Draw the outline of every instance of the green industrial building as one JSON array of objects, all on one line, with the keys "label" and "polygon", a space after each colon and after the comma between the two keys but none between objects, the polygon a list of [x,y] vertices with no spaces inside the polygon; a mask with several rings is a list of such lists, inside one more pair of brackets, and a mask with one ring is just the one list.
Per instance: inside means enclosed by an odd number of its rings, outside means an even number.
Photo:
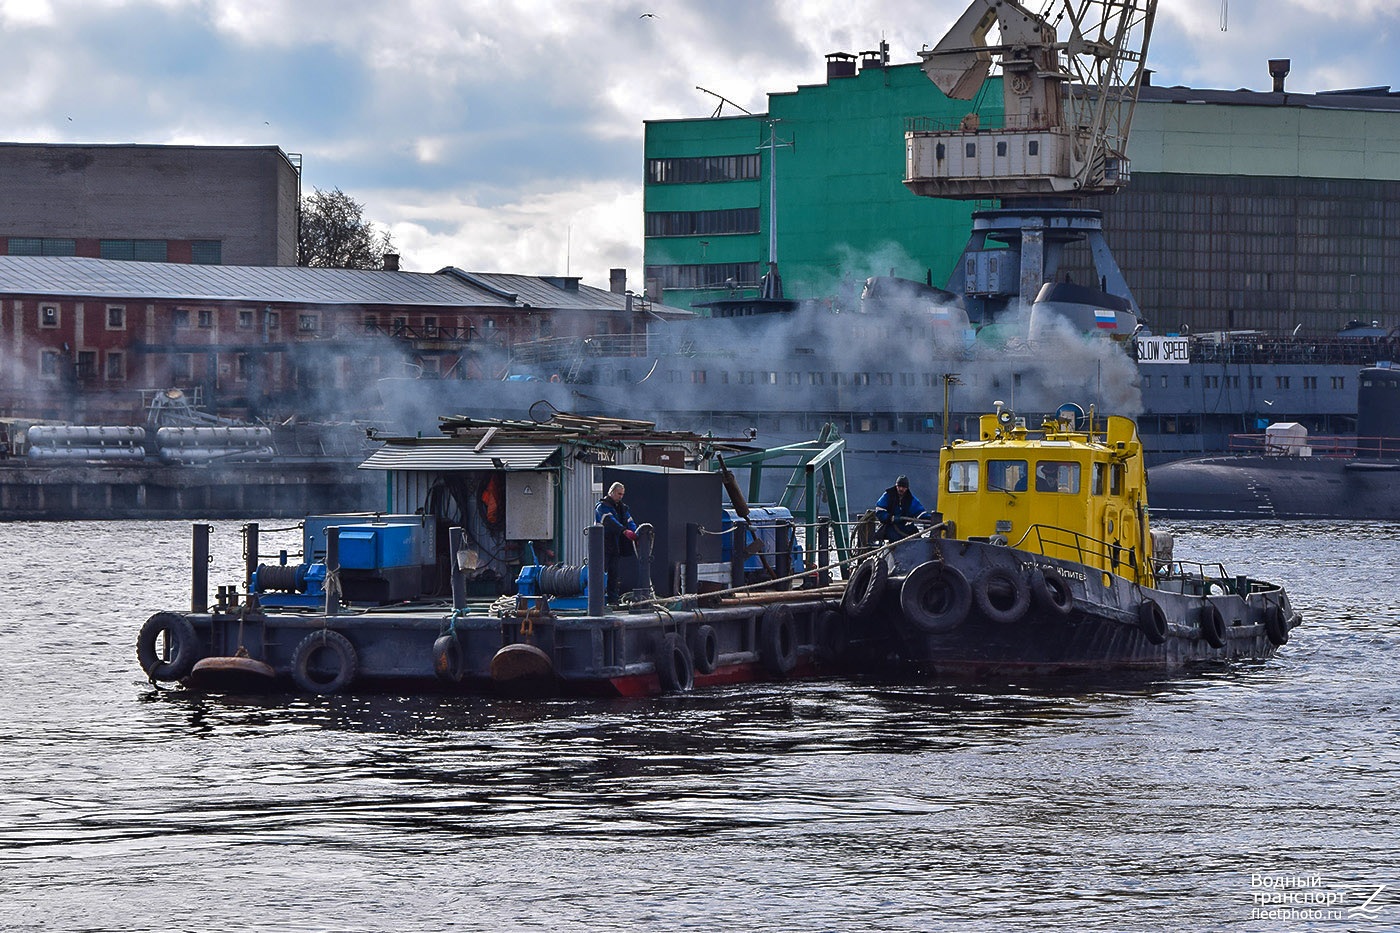
[{"label": "green industrial building", "polygon": [[[1085,206],[1103,210],[1105,235],[1154,331],[1245,329],[1330,334],[1353,320],[1400,323],[1400,94],[1383,87],[1305,95],[1285,92],[1280,74],[1272,91],[1219,91],[1143,86],[1128,148],[1133,179],[1124,194],[1087,199]],[[890,64],[882,52],[828,55],[826,83],[769,95],[768,113],[646,123],[645,275],[648,291],[672,305],[691,307],[718,299],[756,295],[774,245],[787,297],[829,299],[839,307],[853,308],[866,277],[891,274],[943,286],[968,240],[971,212],[999,204],[918,197],[904,187],[905,131],[912,121],[953,127],[974,111],[982,127],[1002,125],[1001,81],[993,77],[974,101],[950,100],[924,75],[918,63]],[[1093,279],[1087,251],[1070,249],[1064,268],[1079,281]],[[777,231],[770,245],[771,203],[776,204]]]}]

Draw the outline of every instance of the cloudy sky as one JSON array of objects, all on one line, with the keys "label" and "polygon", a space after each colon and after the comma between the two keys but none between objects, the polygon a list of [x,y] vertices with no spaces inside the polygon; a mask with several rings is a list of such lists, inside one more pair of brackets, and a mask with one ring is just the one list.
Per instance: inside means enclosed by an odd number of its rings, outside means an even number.
[{"label": "cloudy sky", "polygon": [[[366,216],[390,230],[409,270],[430,272],[449,264],[478,271],[581,275],[586,283],[606,288],[608,268],[625,267],[634,288],[641,284],[643,120],[709,115],[717,101],[695,89],[705,87],[757,113],[766,108],[766,94],[824,80],[824,53],[873,49],[886,38],[893,63],[914,61],[919,47],[936,42],[966,5],[964,0],[708,0],[378,0],[0,0],[6,54],[0,58],[0,99],[9,126],[0,139],[27,142],[275,145],[304,159],[304,189],[338,187],[366,205]],[[1156,85],[1268,89],[1267,58],[1292,58],[1291,91],[1400,84],[1400,0],[1161,0],[1149,57]]]}]

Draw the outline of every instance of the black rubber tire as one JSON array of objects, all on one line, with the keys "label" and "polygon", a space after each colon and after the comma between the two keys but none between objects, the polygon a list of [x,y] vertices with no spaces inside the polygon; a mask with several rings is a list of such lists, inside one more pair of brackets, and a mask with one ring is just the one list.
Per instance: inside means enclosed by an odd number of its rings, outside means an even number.
[{"label": "black rubber tire", "polygon": [[692,629],[690,633],[690,652],[695,673],[703,675],[712,674],[718,667],[718,637],[714,628],[706,623]]},{"label": "black rubber tire", "polygon": [[[343,690],[353,682],[358,672],[358,658],[354,647],[344,635],[329,629],[319,629],[306,636],[296,647],[293,658],[292,679],[302,691],[318,694],[330,694]],[[314,665],[322,651],[334,655],[336,666],[334,675],[328,678],[322,676],[322,668]]]},{"label": "black rubber tire", "polygon": [[[177,681],[187,676],[200,658],[202,651],[192,623],[182,614],[167,611],[154,614],[143,625],[138,636],[137,651],[138,660],[143,670],[152,681]],[[163,657],[157,646],[163,634],[165,637],[168,657]]]},{"label": "black rubber tire", "polygon": [[1040,610],[1049,616],[1065,617],[1071,614],[1075,607],[1073,593],[1064,577],[1055,567],[1046,566],[1032,568],[1029,575],[1029,587],[1034,602]]},{"label": "black rubber tire", "polygon": [[1265,609],[1263,622],[1266,636],[1269,642],[1276,647],[1283,646],[1289,642],[1290,632],[1282,607],[1268,603]]},{"label": "black rubber tire", "polygon": [[680,636],[674,633],[667,633],[661,640],[654,663],[663,692],[668,693],[685,692],[694,688],[694,668],[690,651]]},{"label": "black rubber tire", "polygon": [[455,633],[440,636],[433,644],[433,668],[438,679],[448,683],[461,683],[465,676],[465,654],[459,639]]},{"label": "black rubber tire", "polygon": [[842,608],[848,618],[857,621],[867,621],[875,615],[888,584],[888,566],[882,557],[874,557],[861,562],[854,570],[843,595]]},{"label": "black rubber tire", "polygon": [[785,675],[795,668],[797,660],[797,644],[796,631],[791,612],[786,606],[776,606],[765,611],[760,621],[759,632],[759,649],[760,659],[768,672],[775,676]]},{"label": "black rubber tire", "polygon": [[1166,615],[1158,603],[1150,599],[1144,599],[1138,606],[1138,619],[1139,627],[1150,644],[1157,645],[1163,644],[1167,640],[1168,629]]},{"label": "black rubber tire", "polygon": [[950,631],[966,620],[971,604],[971,587],[964,575],[955,568],[930,560],[914,568],[905,580],[900,592],[900,607],[904,618],[918,630],[932,634],[938,634]]},{"label": "black rubber tire", "polygon": [[1030,606],[1031,598],[1029,586],[1022,575],[1006,567],[992,566],[985,569],[979,576],[973,589],[975,604],[979,613],[995,624],[1012,624],[1023,618]]},{"label": "black rubber tire", "polygon": [[1206,602],[1201,608],[1198,614],[1198,627],[1202,638],[1213,648],[1221,648],[1225,645],[1226,635],[1225,624],[1220,610],[1214,603]]},{"label": "black rubber tire", "polygon": [[820,648],[821,656],[824,661],[831,662],[839,661],[845,654],[848,644],[847,620],[842,612],[828,609],[820,613],[816,620],[816,635]]}]

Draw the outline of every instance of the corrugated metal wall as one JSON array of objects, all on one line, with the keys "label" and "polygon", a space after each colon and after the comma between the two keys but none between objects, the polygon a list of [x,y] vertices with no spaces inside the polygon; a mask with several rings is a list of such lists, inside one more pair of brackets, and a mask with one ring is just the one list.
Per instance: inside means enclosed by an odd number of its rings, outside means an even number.
[{"label": "corrugated metal wall", "polygon": [[[1177,331],[1184,325],[1194,332],[1233,329],[1253,329],[1287,333],[1302,324],[1302,334],[1331,335],[1352,319],[1396,324],[1395,310],[1400,304],[1400,181],[1134,173],[1130,188],[1118,196],[1088,205],[1103,210],[1106,239],[1155,332]],[[1078,245],[1067,252],[1067,268],[1078,282],[1093,282],[1087,251]]]}]

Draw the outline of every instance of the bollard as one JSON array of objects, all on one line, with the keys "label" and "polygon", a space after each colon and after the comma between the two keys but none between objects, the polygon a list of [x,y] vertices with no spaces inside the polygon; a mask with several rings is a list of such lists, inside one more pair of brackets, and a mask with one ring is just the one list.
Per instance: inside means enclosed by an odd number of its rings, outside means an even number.
[{"label": "bollard", "polygon": [[687,523],[686,528],[683,591],[688,594],[694,594],[698,592],[698,560],[700,545],[700,525],[696,523]]},{"label": "bollard", "polygon": [[213,526],[206,524],[193,524],[191,612],[204,613],[209,607],[208,593],[210,552],[210,536]]},{"label": "bollard", "polygon": [[600,616],[605,614],[606,581],[605,576],[605,559],[603,529],[601,525],[595,524],[586,529],[588,561],[589,570],[586,589],[587,597],[587,611],[590,616]]},{"label": "bollard", "polygon": [[245,590],[251,594],[253,590],[253,577],[259,563],[259,525],[256,521],[244,524]]},{"label": "bollard", "polygon": [[781,521],[774,526],[776,576],[781,579],[790,576],[793,571],[792,554],[795,535],[792,524],[786,521]]},{"label": "bollard", "polygon": [[745,565],[747,558],[746,543],[748,539],[747,522],[738,519],[731,527],[731,587],[743,586],[746,581]]},{"label": "bollard", "polygon": [[452,527],[449,531],[449,544],[451,567],[451,582],[452,602],[454,610],[464,609],[466,605],[466,579],[458,558],[463,542],[463,529],[459,527]]},{"label": "bollard", "polygon": [[651,574],[655,532],[651,523],[643,523],[638,527],[637,536],[638,579],[633,591],[634,602],[653,598],[655,594]]}]

